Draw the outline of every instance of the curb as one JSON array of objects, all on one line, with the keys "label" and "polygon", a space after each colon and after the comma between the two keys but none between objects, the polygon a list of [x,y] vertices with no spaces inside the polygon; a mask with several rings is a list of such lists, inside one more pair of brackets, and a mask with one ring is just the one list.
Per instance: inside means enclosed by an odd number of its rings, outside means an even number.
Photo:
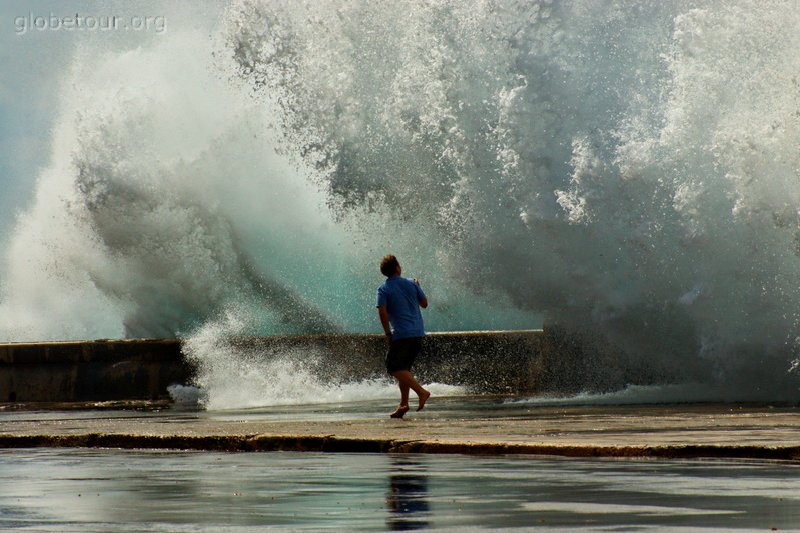
[{"label": "curb", "polygon": [[0,435],[0,449],[43,448],[83,448],[158,449],[233,452],[258,452],[281,451],[341,453],[405,453],[483,455],[532,455],[583,458],[717,459],[745,459],[791,461],[800,461],[800,446],[700,445],[628,446],[607,446],[453,442],[339,438],[328,435],[208,435],[200,436],[113,434],[90,433],[74,435]]}]

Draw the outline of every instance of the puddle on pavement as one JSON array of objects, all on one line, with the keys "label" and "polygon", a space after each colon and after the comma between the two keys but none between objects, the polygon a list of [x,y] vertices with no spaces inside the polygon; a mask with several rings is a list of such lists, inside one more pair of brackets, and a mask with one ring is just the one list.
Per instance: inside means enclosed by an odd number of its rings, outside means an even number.
[{"label": "puddle on pavement", "polygon": [[800,522],[800,467],[794,464],[754,462],[573,460],[556,458],[292,453],[215,453],[117,450],[31,449],[0,451],[0,527],[14,530],[123,531],[258,531],[268,526],[293,530],[380,530],[555,527],[606,530],[699,528],[749,530],[791,529]]}]

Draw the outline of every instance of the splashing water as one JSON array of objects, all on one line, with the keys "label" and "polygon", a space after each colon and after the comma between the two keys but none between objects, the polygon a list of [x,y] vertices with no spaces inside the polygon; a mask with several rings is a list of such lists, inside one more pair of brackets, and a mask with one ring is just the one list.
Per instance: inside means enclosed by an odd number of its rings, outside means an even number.
[{"label": "splashing water", "polygon": [[[235,338],[245,336],[253,331],[253,322],[243,309],[229,308],[217,319],[209,321],[185,341],[182,349],[188,360],[196,364],[197,374],[195,381],[200,393],[197,403],[210,410],[285,405],[300,405],[393,399],[398,396],[397,387],[388,376],[354,382],[325,365],[324,354],[318,354],[306,348],[301,351],[266,351],[260,348],[236,343]],[[425,385],[437,396],[464,394],[463,388],[434,383]],[[179,399],[198,395],[184,389],[178,388],[171,391],[172,397]]]},{"label": "splashing water", "polygon": [[[430,330],[535,327],[545,318],[604,345],[616,363],[579,377],[588,391],[604,381],[602,374],[636,367],[631,381],[652,384],[711,383],[735,388],[741,398],[798,400],[797,376],[788,372],[800,339],[800,152],[800,86],[797,80],[800,13],[789,2],[685,2],[491,1],[303,2],[264,1],[233,2],[215,36],[177,31],[150,46],[113,55],[82,50],[63,90],[64,111],[54,132],[52,162],[38,179],[36,203],[19,219],[3,281],[0,330],[8,339],[189,335],[196,352],[226,334],[212,320],[232,304],[244,309],[256,332],[374,331],[375,259],[390,249],[423,280],[433,303],[426,317]],[[279,363],[286,373],[313,383],[313,356],[287,354]],[[281,371],[252,363],[252,376],[280,380]],[[214,379],[242,372],[220,363]],[[292,384],[262,383],[290,394]]]}]

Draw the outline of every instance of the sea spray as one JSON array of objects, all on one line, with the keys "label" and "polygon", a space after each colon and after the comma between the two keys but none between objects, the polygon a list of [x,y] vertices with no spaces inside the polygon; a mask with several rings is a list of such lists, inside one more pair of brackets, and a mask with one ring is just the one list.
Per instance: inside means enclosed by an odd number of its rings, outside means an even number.
[{"label": "sea spray", "polygon": [[421,278],[432,301],[425,318],[430,330],[536,327],[543,318],[603,349],[608,365],[586,364],[571,378],[582,390],[605,390],[609,372],[646,384],[728,384],[743,398],[797,400],[797,378],[787,373],[800,335],[798,138],[798,14],[791,4],[776,2],[657,2],[517,1],[279,2],[232,2],[216,33],[171,30],[157,41],[124,52],[80,49],[65,76],[50,160],[39,177],[34,205],[20,216],[3,278],[0,330],[8,340],[133,336],[193,336],[232,306],[245,309],[257,334],[376,330],[374,287],[381,282],[374,263],[385,252],[396,252],[407,271]]},{"label": "sea spray", "polygon": [[[339,217],[378,205],[402,217],[422,210],[425,224],[445,235],[448,272],[477,288],[499,289],[521,308],[543,313],[554,323],[606,345],[621,366],[652,367],[641,379],[652,381],[724,383],[754,397],[798,398],[797,377],[786,373],[794,356],[800,301],[798,239],[800,232],[797,143],[800,121],[796,73],[797,13],[790,4],[751,2],[620,2],[610,5],[587,2],[394,2],[391,7],[367,2],[334,3],[246,1],[233,8],[229,20],[230,51],[255,90],[282,96],[284,140],[323,173]],[[608,381],[596,366],[579,378],[588,390]]]},{"label": "sea spray", "polygon": [[314,369],[320,362],[316,353],[258,353],[237,347],[234,337],[245,335],[253,326],[241,310],[227,309],[218,320],[209,320],[196,332],[184,340],[182,350],[187,359],[197,367],[197,376],[193,382],[207,394],[203,404],[208,409],[239,408],[300,403],[313,403],[321,398],[320,393],[325,386],[314,376]]},{"label": "sea spray", "polygon": [[[306,347],[294,350],[281,345],[268,346],[253,339],[254,322],[247,310],[230,307],[215,319],[207,321],[198,331],[182,340],[182,353],[197,368],[193,384],[198,388],[175,387],[171,392],[173,398],[190,402],[194,400],[208,410],[253,408],[270,406],[357,402],[371,400],[395,400],[399,393],[396,385],[388,375],[382,373],[363,379],[353,379],[352,375],[341,370],[349,365],[332,365],[329,354]],[[426,385],[438,396],[461,394],[463,388],[434,383]],[[382,360],[383,354],[375,352],[376,361]]]},{"label": "sea spray", "polygon": [[80,47],[61,90],[61,114],[56,120],[51,161],[39,179],[35,204],[19,217],[3,278],[0,331],[6,340],[49,340],[114,337],[169,337],[189,333],[229,305],[249,306],[262,334],[374,330],[377,324],[372,299],[381,277],[375,263],[389,249],[402,256],[437,296],[438,307],[428,315],[431,328],[523,327],[532,319],[501,299],[479,306],[461,281],[443,275],[443,257],[432,232],[387,213],[363,213],[358,224],[338,221],[329,209],[319,173],[298,160],[293,153],[278,153],[280,132],[273,127],[281,112],[269,94],[255,99],[249,89],[233,79],[238,67],[224,59],[225,42],[200,32],[175,30],[144,47],[113,53]]}]

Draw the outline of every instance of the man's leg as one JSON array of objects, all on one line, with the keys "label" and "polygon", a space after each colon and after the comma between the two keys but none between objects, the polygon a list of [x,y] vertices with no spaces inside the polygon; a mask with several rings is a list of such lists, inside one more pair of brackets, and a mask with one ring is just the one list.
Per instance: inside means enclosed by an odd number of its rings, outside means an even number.
[{"label": "man's leg", "polygon": [[409,397],[410,387],[406,384],[403,383],[398,380],[398,384],[401,394],[400,405],[408,407],[409,403]]},{"label": "man's leg", "polygon": [[[419,403],[417,411],[422,410],[431,393],[422,387],[416,380],[409,370],[400,370],[392,373],[392,374],[398,381],[401,392],[401,406],[403,405],[408,406],[408,399],[409,389],[414,391],[419,396]],[[404,388],[405,390],[405,403],[403,403],[403,398]]]},{"label": "man's leg", "polygon": [[398,385],[400,389],[401,395],[401,399],[400,404],[396,410],[392,413],[390,415],[391,418],[402,418],[406,413],[409,409],[409,392],[410,388],[402,383],[398,379]]}]

